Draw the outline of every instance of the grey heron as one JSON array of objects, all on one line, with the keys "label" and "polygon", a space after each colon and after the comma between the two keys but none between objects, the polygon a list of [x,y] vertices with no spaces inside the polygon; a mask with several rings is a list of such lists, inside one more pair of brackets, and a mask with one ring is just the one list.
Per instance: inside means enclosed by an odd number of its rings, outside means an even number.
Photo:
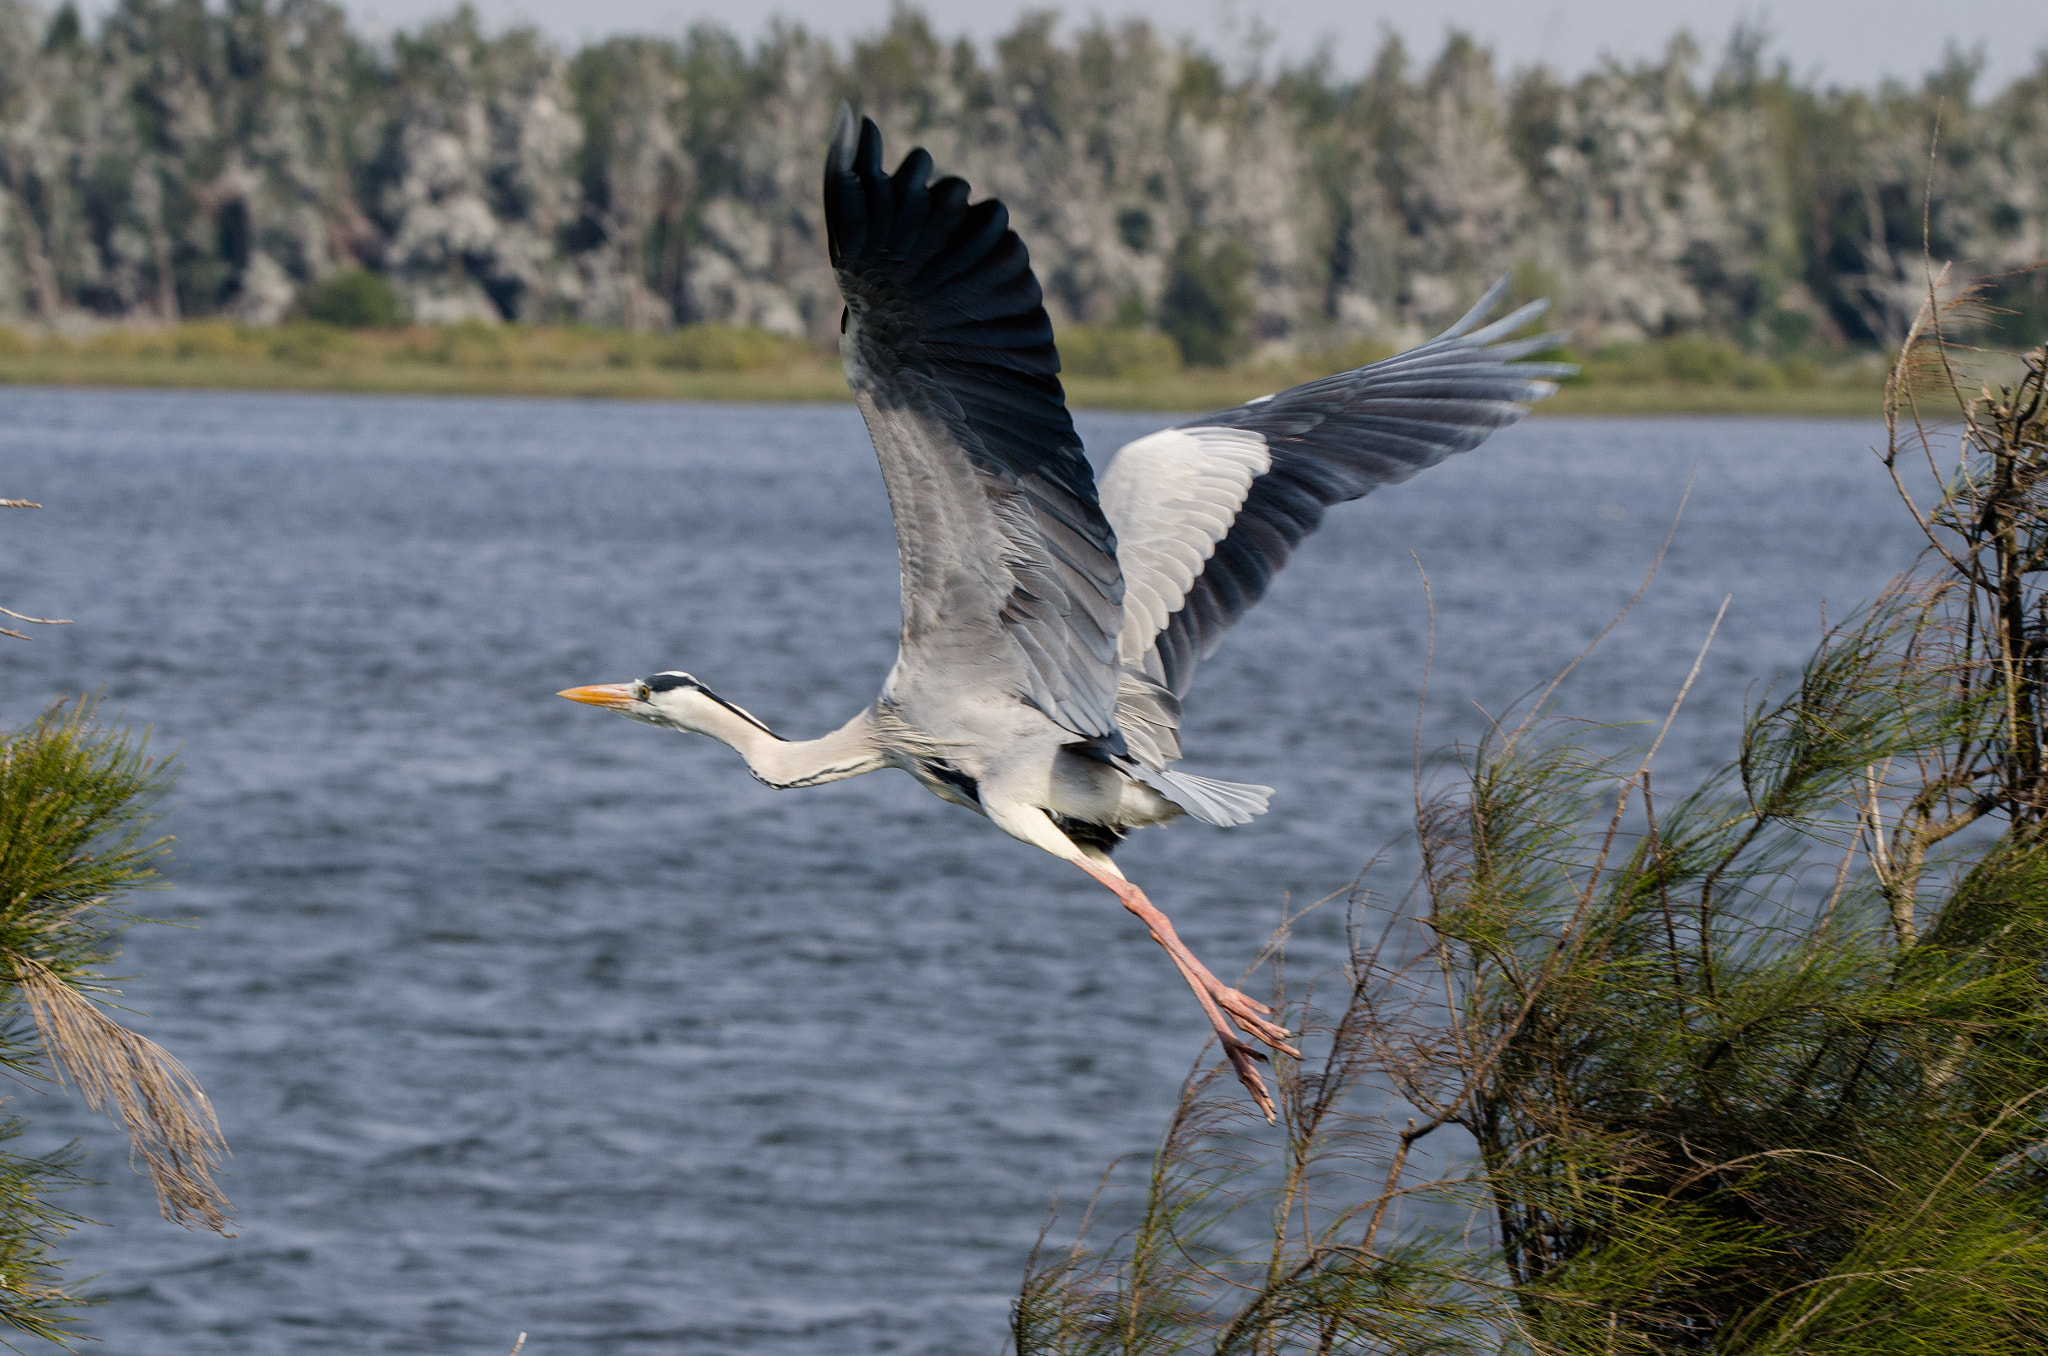
[{"label": "grey heron", "polygon": [[1187,816],[1228,827],[1265,811],[1271,791],[1179,771],[1181,705],[1197,670],[1332,505],[1406,479],[1516,421],[1571,367],[1519,360],[1557,346],[1559,335],[1509,338],[1545,308],[1535,301],[1488,325],[1506,279],[1441,336],[1397,356],[1156,432],[1123,446],[1096,483],[1065,403],[1052,327],[1025,249],[998,200],[973,201],[961,178],[932,179],[933,159],[919,148],[886,174],[878,127],[841,106],[827,158],[823,184],[830,259],[844,299],[840,346],[845,373],[877,453],[895,519],[903,590],[899,655],[875,701],[842,727],[815,740],[788,740],[684,671],[563,691],[560,696],[729,744],[759,781],[776,788],[808,787],[891,767],[906,771],[937,796],[980,813],[1011,836],[1072,863],[1113,892],[1168,953],[1197,998],[1237,1075],[1268,1120],[1274,1113],[1250,1039],[1295,1056],[1273,1009],[1213,976],[1109,854],[1127,831]]}]

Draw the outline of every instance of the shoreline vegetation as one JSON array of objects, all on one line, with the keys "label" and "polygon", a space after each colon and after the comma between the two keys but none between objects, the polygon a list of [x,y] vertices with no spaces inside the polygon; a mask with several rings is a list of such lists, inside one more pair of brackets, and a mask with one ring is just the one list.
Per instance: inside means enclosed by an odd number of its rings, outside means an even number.
[{"label": "shoreline vegetation", "polygon": [[1280,60],[1251,29],[1214,52],[1163,28],[1031,10],[985,42],[957,35],[909,3],[843,42],[782,23],[750,43],[716,22],[561,46],[518,22],[498,27],[464,6],[387,33],[327,0],[130,0],[111,6],[0,0],[0,322],[63,332],[213,319],[267,326],[352,309],[357,325],[493,322],[662,332],[677,324],[755,325],[832,346],[841,302],[826,256],[816,165],[840,101],[875,117],[892,148],[925,147],[939,170],[1010,206],[1057,323],[1168,334],[1189,364],[1221,367],[1366,339],[1412,342],[1449,324],[1501,271],[1514,274],[1519,296],[1555,298],[1551,321],[1583,349],[1703,334],[1780,362],[1800,352],[1827,366],[1898,349],[1921,302],[1923,249],[1986,288],[2006,349],[2029,349],[2048,336],[2048,276],[2030,272],[2048,235],[2048,63],[1993,82],[1982,58],[1951,48],[1914,76],[1848,89],[1800,73],[1750,21],[1709,45],[1681,30],[1656,58],[1609,63],[1577,77],[1501,64],[1474,35],[1452,30],[1429,52],[1387,36],[1365,64]]},{"label": "shoreline vegetation", "polygon": [[[624,399],[837,402],[849,399],[836,351],[750,327],[702,324],[655,332],[480,323],[368,329],[305,321],[270,326],[194,321],[171,326],[111,328],[81,336],[0,329],[0,385]],[[1561,356],[1584,369],[1537,412],[1555,415],[1729,414],[1877,418],[1883,409],[1883,367],[1878,357],[1827,366],[1799,354],[1773,359],[1708,336],[1688,335]],[[1076,326],[1060,335],[1068,400],[1074,408],[1174,412],[1220,408],[1393,354],[1394,347],[1366,342],[1290,357],[1212,367],[1184,366],[1173,342],[1155,330]]]}]

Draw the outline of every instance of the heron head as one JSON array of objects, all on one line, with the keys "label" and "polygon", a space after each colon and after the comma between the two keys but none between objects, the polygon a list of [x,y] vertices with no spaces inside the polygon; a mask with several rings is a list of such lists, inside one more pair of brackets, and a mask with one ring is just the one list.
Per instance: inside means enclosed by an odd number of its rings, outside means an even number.
[{"label": "heron head", "polygon": [[706,703],[716,704],[702,684],[690,674],[679,672],[663,672],[633,682],[576,687],[561,691],[558,695],[573,701],[605,708],[643,722],[691,731],[700,731],[703,725],[692,717],[701,713]]}]

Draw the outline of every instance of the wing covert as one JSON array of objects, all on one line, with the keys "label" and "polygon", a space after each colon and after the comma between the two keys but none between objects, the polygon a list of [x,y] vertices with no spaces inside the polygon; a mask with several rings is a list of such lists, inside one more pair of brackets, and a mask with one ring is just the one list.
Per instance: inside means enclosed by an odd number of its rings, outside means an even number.
[{"label": "wing covert", "polygon": [[1101,491],[1104,513],[1115,526],[1125,581],[1124,621],[1119,643],[1119,662],[1164,682],[1153,645],[1210,563],[1218,544],[1228,536],[1255,482],[1271,470],[1272,458],[1267,439],[1257,432],[1223,427],[1167,428],[1121,447],[1105,476]]},{"label": "wing covert", "polygon": [[1099,506],[1094,479],[1064,401],[1052,331],[1025,248],[994,199],[969,204],[969,187],[957,177],[931,181],[932,159],[913,149],[893,175],[882,172],[880,131],[842,105],[823,179],[830,256],[844,299],[841,348],[847,376],[874,441],[895,514],[903,576],[903,656],[898,665],[1004,684],[1077,735],[1114,740],[1123,586],[1113,533]]}]

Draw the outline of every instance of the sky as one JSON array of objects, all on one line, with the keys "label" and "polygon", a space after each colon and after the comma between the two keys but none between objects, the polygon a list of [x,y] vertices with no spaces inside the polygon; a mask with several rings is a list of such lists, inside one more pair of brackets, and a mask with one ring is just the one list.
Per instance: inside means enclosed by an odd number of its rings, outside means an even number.
[{"label": "sky", "polygon": [[[2048,3],[2040,0],[1783,0],[1771,5],[1714,0],[1416,0],[1106,0],[1061,4],[989,3],[985,0],[921,0],[941,35],[967,34],[983,42],[1008,29],[1024,9],[1058,8],[1070,27],[1095,17],[1144,17],[1166,32],[1187,35],[1220,52],[1240,52],[1255,21],[1271,31],[1273,56],[1297,61],[1327,50],[1342,73],[1362,71],[1388,29],[1396,31],[1419,58],[1435,53],[1451,27],[1471,33],[1508,69],[1542,63],[1567,76],[1593,69],[1605,58],[1654,58],[1680,28],[1689,28],[1711,56],[1719,53],[1738,20],[1760,21],[1772,38],[1770,52],[1821,83],[1869,86],[1888,76],[1913,80],[1938,63],[1949,44],[1985,53],[1985,81],[1994,86],[2033,69],[2048,46]],[[752,39],[778,14],[838,40],[877,30],[888,21],[890,0],[520,0],[471,0],[491,26],[529,21],[568,46],[619,33],[678,34],[695,22],[712,21]],[[372,33],[407,27],[452,8],[455,0],[341,0],[345,8]]]}]

